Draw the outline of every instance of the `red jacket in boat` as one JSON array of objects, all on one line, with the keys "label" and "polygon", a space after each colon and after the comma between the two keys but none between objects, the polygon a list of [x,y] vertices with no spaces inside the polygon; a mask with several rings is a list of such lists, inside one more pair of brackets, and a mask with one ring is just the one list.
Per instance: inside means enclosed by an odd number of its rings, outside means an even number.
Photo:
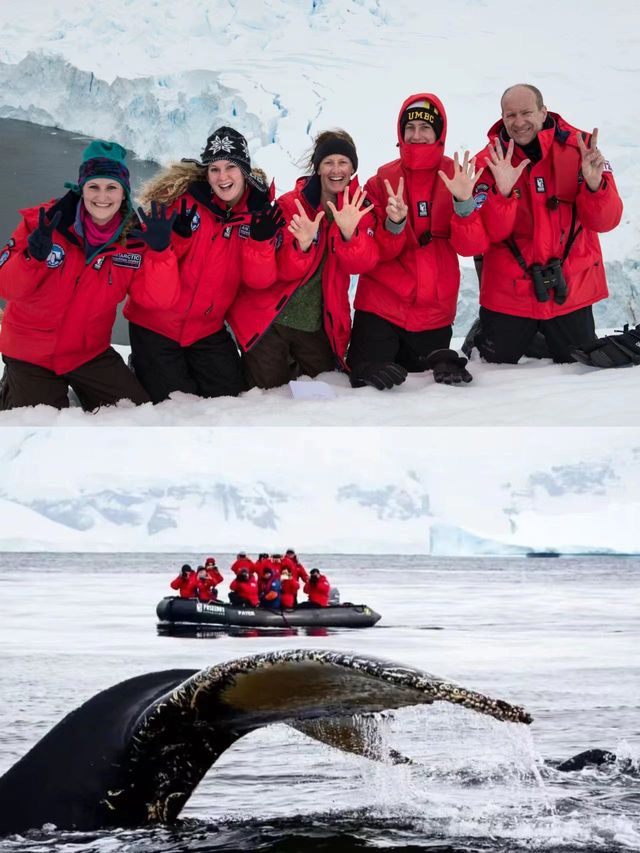
[{"label": "red jacket in boat", "polygon": [[[444,155],[447,127],[446,113],[439,99],[429,93],[412,95],[405,100],[398,116],[397,130],[400,158],[382,166],[366,185],[367,197],[374,203],[377,221],[376,238],[380,260],[372,270],[360,275],[355,300],[355,309],[373,313],[408,331],[420,331],[444,327],[453,323],[456,311],[460,279],[458,254],[468,256],[481,253],[489,244],[478,212],[462,217],[454,213],[453,197],[438,175],[439,169],[453,177],[453,161]],[[443,119],[443,128],[439,139],[433,144],[412,144],[404,143],[400,121],[406,108],[417,100],[427,100],[436,105]],[[409,208],[405,228],[398,235],[387,231],[385,225],[388,195],[384,181],[388,180],[396,192],[400,177],[404,177],[404,199]]]},{"label": "red jacket in boat", "polygon": [[173,581],[169,582],[172,589],[179,591],[180,597],[188,598],[196,596],[197,577],[195,572],[191,572],[184,577],[181,572]]},{"label": "red jacket in boat", "polygon": [[[151,310],[132,296],[127,302],[123,314],[131,321],[186,346],[220,330],[240,285],[243,281],[256,288],[265,288],[276,280],[275,240],[258,242],[249,237],[250,211],[261,209],[268,201],[268,194],[250,186],[237,204],[229,211],[219,208],[212,198],[211,187],[205,182],[196,182],[169,207],[169,211],[180,210],[182,200],[186,198],[188,211],[197,201],[198,207],[192,226],[192,236],[186,239],[173,233],[172,241],[179,260],[180,292],[178,302],[169,310]],[[239,218],[241,220],[231,223],[225,220]]]},{"label": "red jacket in boat", "polygon": [[302,581],[306,583],[309,576],[304,566],[298,559],[285,556],[282,560],[282,568],[287,568],[291,571],[292,577],[295,580],[301,579]]},{"label": "red jacket in boat", "polygon": [[[351,333],[351,318],[349,298],[350,277],[371,268],[378,258],[374,237],[375,222],[371,214],[366,215],[348,242],[344,240],[336,224],[328,222],[325,216],[321,221],[316,240],[311,245],[307,252],[302,252],[297,241],[285,226],[282,231],[282,242],[277,252],[278,280],[271,287],[258,290],[247,281],[242,286],[229,312],[228,319],[240,346],[246,351],[255,345],[284,308],[292,294],[312,277],[327,252],[322,274],[323,308],[323,325],[332,348],[339,362],[343,364]],[[295,200],[300,202],[310,219],[314,219],[320,210],[320,178],[316,175],[298,179],[295,188],[278,199],[288,225],[298,211]],[[351,197],[358,185],[355,176],[348,185]],[[343,200],[340,194],[335,207],[341,208]]]},{"label": "red jacket in boat", "polygon": [[[608,163],[600,187],[593,193],[580,175],[581,157],[576,138],[577,131],[557,114],[549,113],[545,125],[538,135],[542,158],[526,167],[508,198],[497,192],[492,174],[487,168],[473,191],[491,246],[484,254],[479,302],[487,309],[512,315],[544,320],[572,312],[607,297],[608,291],[598,233],[610,231],[619,224],[622,213],[622,204]],[[542,303],[536,299],[532,280],[525,272],[505,241],[513,239],[527,267],[534,262],[545,266],[552,257],[562,259],[571,233],[574,214],[573,232],[576,236],[562,265],[569,296],[562,305],[552,299]],[[498,137],[505,152],[509,141],[500,119],[489,131],[490,141]],[[515,166],[527,158],[521,148],[515,144],[512,162]],[[483,165],[489,149],[489,145],[477,156],[477,166]]]},{"label": "red jacket in boat", "polygon": [[230,589],[252,606],[257,607],[259,602],[258,589],[258,584],[254,576],[250,576],[249,580],[245,581],[235,578],[230,585]]},{"label": "red jacket in boat", "polygon": [[[149,309],[170,309],[177,299],[179,288],[176,254],[171,248],[158,252],[151,250],[140,239],[113,243],[86,257],[83,237],[77,233],[75,224],[80,198],[75,192],[69,192],[60,199],[22,211],[23,220],[0,255],[0,296],[8,301],[0,333],[0,351],[7,356],[32,363],[61,375],[72,371],[109,349],[117,305],[129,294]],[[37,227],[40,206],[46,208],[46,219],[50,220],[59,210],[62,216],[52,236],[53,250],[45,261],[35,260],[29,256],[27,238]]]},{"label": "red jacket in boat", "polygon": [[281,579],[281,607],[290,609],[296,606],[296,597],[300,587],[299,582],[293,578]]},{"label": "red jacket in boat", "polygon": [[329,599],[330,585],[325,575],[320,574],[316,582],[312,582],[312,577],[305,583],[303,592],[308,595],[309,601],[323,607],[327,607]]},{"label": "red jacket in boat", "polygon": [[246,557],[240,557],[242,558],[237,558],[231,566],[231,569],[236,576],[240,570],[245,569],[251,573],[249,574],[256,574],[256,567],[254,562],[250,558]]}]

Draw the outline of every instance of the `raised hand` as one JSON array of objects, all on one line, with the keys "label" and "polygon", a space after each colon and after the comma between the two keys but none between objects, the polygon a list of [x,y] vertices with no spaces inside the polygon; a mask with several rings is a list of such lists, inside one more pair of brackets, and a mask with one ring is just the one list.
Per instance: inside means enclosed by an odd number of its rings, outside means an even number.
[{"label": "raised hand", "polygon": [[589,148],[585,144],[581,132],[577,131],[576,138],[582,159],[581,166],[581,170],[585,181],[590,189],[595,192],[601,184],[602,176],[604,169],[605,159],[597,146],[598,128],[594,128],[590,141]]},{"label": "raised hand", "polygon": [[522,173],[526,167],[530,163],[530,159],[524,159],[516,168],[511,164],[514,148],[514,141],[510,140],[506,153],[503,153],[500,141],[496,136],[493,145],[489,145],[489,158],[485,158],[486,165],[493,174],[498,191],[504,196],[508,196]]},{"label": "raised hand", "polygon": [[342,209],[338,210],[332,202],[328,200],[327,205],[330,209],[336,223],[346,241],[350,240],[360,221],[365,215],[373,210],[373,205],[363,207],[366,195],[366,191],[356,188],[352,200],[349,199],[349,186],[344,189]]},{"label": "raised hand", "polygon": [[400,177],[398,187],[395,192],[387,178],[384,182],[388,195],[388,200],[385,212],[390,220],[396,223],[402,222],[407,217],[408,209],[403,197],[404,185],[404,177]]},{"label": "raised hand", "polygon": [[460,164],[457,151],[454,154],[454,173],[451,179],[440,169],[438,174],[456,200],[463,201],[472,197],[473,188],[483,172],[484,166],[476,174],[475,170],[476,158],[469,159],[470,153],[468,150],[464,152],[463,164]]},{"label": "raised hand", "polygon": [[187,211],[187,199],[182,199],[179,213],[174,221],[173,226],[174,232],[185,239],[189,239],[192,235],[192,224],[198,208],[198,204],[194,203],[192,207]]},{"label": "raised hand", "polygon": [[166,204],[161,204],[159,211],[156,202],[152,201],[150,214],[146,215],[142,207],[138,207],[138,216],[145,229],[144,231],[138,228],[131,230],[130,234],[142,240],[154,251],[161,252],[168,248],[170,244],[172,227],[178,215],[175,210],[167,219],[166,212]]},{"label": "raised hand", "polygon": [[260,211],[253,212],[250,225],[250,237],[255,240],[261,242],[271,240],[285,224],[285,220],[280,207],[276,204],[272,205],[268,204]]},{"label": "raised hand", "polygon": [[288,227],[289,232],[293,234],[303,252],[307,251],[317,234],[322,219],[325,215],[324,211],[320,211],[313,220],[309,219],[304,208],[298,199],[295,199],[295,203],[298,209],[298,213],[294,213]]},{"label": "raised hand", "polygon": [[53,247],[53,241],[52,234],[60,220],[62,215],[61,210],[55,213],[49,224],[46,223],[44,207],[40,207],[38,225],[28,236],[27,241],[30,256],[36,260],[41,261],[45,261],[48,257]]}]

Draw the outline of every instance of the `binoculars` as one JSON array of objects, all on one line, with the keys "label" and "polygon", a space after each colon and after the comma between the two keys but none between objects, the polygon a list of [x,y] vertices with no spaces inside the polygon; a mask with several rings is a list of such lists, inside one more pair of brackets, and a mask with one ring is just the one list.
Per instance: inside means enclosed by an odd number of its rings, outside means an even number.
[{"label": "binoculars", "polygon": [[562,261],[557,258],[551,258],[545,266],[535,263],[529,265],[528,272],[533,282],[535,297],[540,302],[546,302],[550,299],[551,291],[553,291],[553,297],[555,302],[560,305],[566,301],[568,294],[568,288],[562,270]]}]

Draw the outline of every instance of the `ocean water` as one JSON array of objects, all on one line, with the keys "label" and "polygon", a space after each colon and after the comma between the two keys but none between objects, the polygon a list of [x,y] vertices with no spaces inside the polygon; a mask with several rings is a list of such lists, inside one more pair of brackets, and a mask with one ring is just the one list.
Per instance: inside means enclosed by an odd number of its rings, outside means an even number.
[{"label": "ocean water", "polygon": [[[4,605],[0,629],[0,774],[6,770],[62,717],[97,692],[136,674],[178,667],[200,668],[241,656],[281,648],[331,648],[384,657],[425,670],[495,697],[525,706],[535,719],[531,727],[508,725],[444,703],[387,713],[376,723],[386,743],[413,758],[413,765],[389,766],[329,749],[282,724],[259,730],[238,741],[213,766],[184,809],[178,826],[84,833],[55,831],[51,827],[0,840],[0,850],[123,853],[130,851],[353,851],[391,848],[404,851],[640,851],[640,653],[640,560],[635,558],[483,559],[302,555],[305,565],[322,567],[345,600],[368,603],[384,617],[374,629],[332,631],[310,637],[305,631],[256,635],[159,636],[154,608],[183,561],[201,562],[205,555],[169,554],[1,554],[0,591]],[[610,767],[560,774],[553,765],[591,746],[612,749],[621,760]],[[216,555],[226,577],[231,555]]]}]

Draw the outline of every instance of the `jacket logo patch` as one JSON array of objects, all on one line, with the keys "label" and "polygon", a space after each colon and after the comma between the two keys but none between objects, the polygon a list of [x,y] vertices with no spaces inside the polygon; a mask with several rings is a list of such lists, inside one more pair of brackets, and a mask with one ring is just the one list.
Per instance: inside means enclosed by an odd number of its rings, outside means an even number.
[{"label": "jacket logo patch", "polygon": [[603,171],[606,172],[613,173],[612,165],[611,165],[610,161],[606,160],[604,162]]},{"label": "jacket logo patch", "polygon": [[480,193],[482,192],[487,193],[489,189],[489,185],[488,184],[483,182],[476,185],[475,190],[476,193]]},{"label": "jacket logo patch", "polygon": [[136,269],[140,269],[142,262],[142,255],[138,253],[123,252],[113,255],[111,259],[114,266]]},{"label": "jacket logo patch", "polygon": [[65,255],[64,249],[58,243],[54,243],[51,251],[46,261],[48,268],[53,269],[58,267],[63,263]]},{"label": "jacket logo patch", "polygon": [[10,252],[7,248],[0,256],[0,268],[7,261],[10,256]]},{"label": "jacket logo patch", "polygon": [[487,198],[487,192],[478,192],[474,197],[474,203],[475,209],[480,209],[485,202]]},{"label": "jacket logo patch", "polygon": [[97,259],[93,265],[94,270],[100,270],[104,262],[106,256],[102,256],[98,258]]},{"label": "jacket logo patch", "polygon": [[417,201],[417,208],[418,216],[422,218],[429,216],[429,201]]},{"label": "jacket logo patch", "polygon": [[[199,213],[196,211],[191,221],[190,227],[192,232],[194,232],[199,228],[201,221]],[[191,208],[190,207],[186,213],[190,213]]]},{"label": "jacket logo patch", "polygon": [[243,223],[245,224],[240,225],[238,232],[239,238],[246,239],[250,237],[250,225],[247,223]]},{"label": "jacket logo patch", "polygon": [[537,193],[544,193],[546,190],[544,178],[542,176],[536,177],[535,182],[535,188]]},{"label": "jacket logo patch", "polygon": [[227,225],[223,230],[222,234],[223,238],[228,239],[232,236],[233,226],[229,225]]}]

